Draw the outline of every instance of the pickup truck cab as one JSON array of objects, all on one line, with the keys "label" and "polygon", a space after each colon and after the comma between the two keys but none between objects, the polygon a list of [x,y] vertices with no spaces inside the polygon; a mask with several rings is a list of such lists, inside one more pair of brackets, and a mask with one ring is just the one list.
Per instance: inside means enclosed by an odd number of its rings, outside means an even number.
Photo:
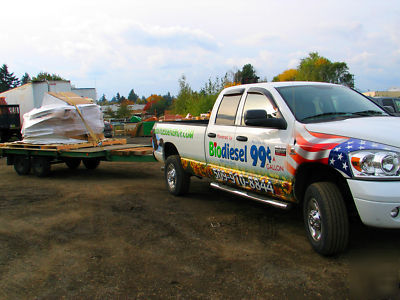
[{"label": "pickup truck cab", "polygon": [[218,96],[208,121],[176,122],[157,123],[153,130],[153,148],[156,159],[164,163],[166,186],[171,194],[180,195],[188,192],[191,175],[209,178],[212,187],[230,192],[284,209],[294,206],[302,207],[306,232],[312,246],[319,254],[332,255],[345,251],[349,238],[349,213],[357,212],[364,224],[377,227],[400,228],[400,140],[398,134],[400,130],[400,120],[390,115],[368,98],[349,88],[335,84],[308,82],[280,82],[276,83],[262,83],[236,86],[224,89]]}]

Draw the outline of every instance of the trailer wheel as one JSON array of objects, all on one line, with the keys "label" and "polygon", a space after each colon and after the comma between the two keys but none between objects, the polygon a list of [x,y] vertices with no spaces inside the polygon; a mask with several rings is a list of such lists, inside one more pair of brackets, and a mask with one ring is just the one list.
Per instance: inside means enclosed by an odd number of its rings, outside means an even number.
[{"label": "trailer wheel", "polygon": [[69,167],[67,168],[74,170],[78,168],[81,162],[81,159],[79,158],[65,158],[64,160],[65,164]]},{"label": "trailer wheel", "polygon": [[44,177],[48,176],[51,170],[51,166],[50,159],[46,157],[34,157],[32,163],[33,172],[36,176],[40,177]]},{"label": "trailer wheel", "polygon": [[29,157],[18,155],[20,156],[15,156],[14,161],[14,168],[18,175],[26,175],[30,173],[31,167],[31,162]]},{"label": "trailer wheel", "polygon": [[308,239],[315,251],[323,255],[332,255],[341,253],[346,249],[349,237],[349,226],[347,210],[342,196],[338,188],[334,183],[328,182],[320,182],[312,184],[307,188],[303,205],[303,211],[304,221]]},{"label": "trailer wheel", "polygon": [[167,188],[170,193],[177,196],[182,195],[188,192],[190,184],[190,178],[189,174],[185,172],[181,164],[179,155],[172,155],[167,158],[165,165],[164,174]]},{"label": "trailer wheel", "polygon": [[91,170],[95,169],[99,166],[100,162],[100,160],[96,158],[86,158],[88,159],[83,159],[83,163],[86,168]]}]

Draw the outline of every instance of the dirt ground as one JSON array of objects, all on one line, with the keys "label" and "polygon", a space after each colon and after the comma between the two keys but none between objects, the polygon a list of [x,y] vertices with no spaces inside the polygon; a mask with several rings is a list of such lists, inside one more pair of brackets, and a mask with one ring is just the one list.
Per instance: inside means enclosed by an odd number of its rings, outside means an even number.
[{"label": "dirt ground", "polygon": [[179,299],[270,299],[359,298],[361,294],[365,299],[385,296],[400,297],[399,288],[400,271],[399,264],[400,230],[380,230],[365,227],[356,220],[352,222],[351,240],[348,252],[337,257],[325,258],[314,252],[306,239],[300,210],[283,211],[210,189],[206,180],[192,179],[190,194],[183,197],[175,197],[167,193],[159,163],[116,163],[102,162],[98,169],[90,171],[81,166],[76,170],[70,170],[63,164],[53,165],[51,177],[18,176],[2,157],[0,164],[0,299],[88,298]]}]

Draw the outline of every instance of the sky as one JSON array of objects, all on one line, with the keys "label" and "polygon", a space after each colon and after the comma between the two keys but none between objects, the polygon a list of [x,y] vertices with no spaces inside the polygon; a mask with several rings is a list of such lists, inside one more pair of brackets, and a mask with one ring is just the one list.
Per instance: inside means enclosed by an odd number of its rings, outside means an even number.
[{"label": "sky", "polygon": [[249,63],[253,65],[259,77],[271,81],[273,77],[287,69],[297,67],[301,59],[306,57],[311,52],[316,52],[332,61],[342,61],[347,63],[350,73],[354,74],[356,88],[363,91],[386,90],[393,87],[400,87],[400,0],[394,0],[321,0],[317,1],[271,0],[258,1],[252,0],[214,0],[188,1],[171,0],[165,1],[151,0],[143,1],[104,0],[34,1],[18,0],[1,3],[2,16],[0,20],[0,64],[7,64],[10,71],[20,78],[26,72],[32,77],[41,72],[55,73],[69,80],[77,87],[96,87],[98,98],[104,93],[109,100],[118,92],[126,97],[132,88],[140,96],[170,93],[176,95],[179,90],[178,80],[184,75],[192,88],[198,91],[210,78],[223,77],[226,72],[234,71]]}]

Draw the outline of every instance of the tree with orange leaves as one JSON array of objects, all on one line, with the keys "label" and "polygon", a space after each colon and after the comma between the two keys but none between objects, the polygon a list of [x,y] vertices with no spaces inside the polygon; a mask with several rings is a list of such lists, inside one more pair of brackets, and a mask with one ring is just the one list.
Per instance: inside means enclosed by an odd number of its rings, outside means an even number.
[{"label": "tree with orange leaves", "polygon": [[307,81],[328,82],[346,85],[350,87],[354,87],[354,75],[349,73],[347,64],[343,62],[332,62],[328,59],[319,55],[317,52],[311,52],[308,57],[302,59],[297,69],[289,69],[274,77],[272,81]]},{"label": "tree with orange leaves", "polygon": [[295,81],[298,71],[295,69],[290,69],[286,70],[280,74],[274,77],[272,81],[276,82],[277,81]]}]

